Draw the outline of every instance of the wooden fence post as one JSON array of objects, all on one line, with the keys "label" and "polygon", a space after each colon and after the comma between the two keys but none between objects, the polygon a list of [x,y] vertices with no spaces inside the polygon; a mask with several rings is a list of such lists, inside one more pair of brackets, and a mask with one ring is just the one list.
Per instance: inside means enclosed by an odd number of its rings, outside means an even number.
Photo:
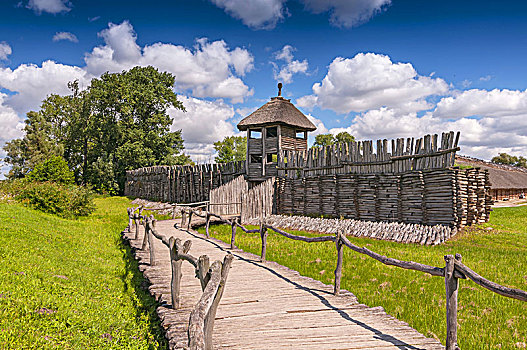
[{"label": "wooden fence post", "polygon": [[142,248],[140,249],[144,250],[146,249],[149,238],[148,232],[149,228],[146,221],[146,217],[143,221],[144,231],[144,236],[142,246]]},{"label": "wooden fence post", "polygon": [[136,214],[134,214],[135,233],[135,239],[138,239],[139,231],[139,225],[138,218]]},{"label": "wooden fence post", "polygon": [[191,208],[189,211],[188,221],[188,225],[187,230],[190,230],[191,228],[191,223],[193,212]]},{"label": "wooden fence post", "polygon": [[171,298],[173,310],[179,308],[180,304],[180,299],[179,295],[181,284],[181,280],[182,274],[181,270],[182,260],[178,260],[178,253],[181,252],[185,254],[189,251],[192,243],[190,240],[186,240],[182,248],[180,239],[174,239],[174,237],[170,237],[169,242],[172,273],[171,284]]},{"label": "wooden fence post", "polygon": [[260,235],[262,243],[261,252],[261,260],[262,262],[266,261],[266,250],[267,236],[268,234],[267,229],[265,226],[265,220],[262,216],[260,224]]},{"label": "wooden fence post", "polygon": [[209,258],[207,255],[203,255],[199,257],[198,262],[198,271],[197,271],[200,282],[202,289],[203,292],[210,278],[210,272],[209,274],[210,264]]},{"label": "wooden fence post", "polygon": [[204,321],[205,349],[209,350],[213,349],[212,335],[213,331],[215,317],[218,305],[222,296],[227,278],[233,259],[233,255],[229,253],[224,258],[223,265],[222,263],[220,282],[212,305]]},{"label": "wooden fence post", "polygon": [[339,295],[340,291],[342,273],[343,255],[343,245],[341,240],[341,236],[342,234],[341,230],[338,230],[336,235],[335,244],[336,242],[337,256],[337,262],[335,270],[334,293],[335,296]]},{"label": "wooden fence post", "polygon": [[236,218],[232,218],[231,221],[231,242],[230,249],[234,249],[236,248],[235,244],[236,228],[237,228],[236,223]]},{"label": "wooden fence post", "polygon": [[172,215],[172,219],[175,219],[176,215],[176,211],[177,205],[175,204],[173,208]]},{"label": "wooden fence post", "polygon": [[146,221],[147,219],[147,228],[150,224],[153,227],[150,227],[148,231],[148,235],[150,258],[150,266],[155,266],[156,262],[155,261],[154,240],[154,239],[152,231],[154,227],[154,221],[151,217],[149,218],[145,218]]},{"label": "wooden fence post", "polygon": [[181,212],[182,216],[181,217],[181,228],[185,228],[184,227],[186,224],[186,213],[185,209],[182,209]]},{"label": "wooden fence post", "polygon": [[444,256],[446,264],[445,271],[446,303],[447,334],[446,341],[446,350],[459,350],[457,343],[457,308],[458,286],[458,279],[455,275],[455,260],[461,261],[461,255],[456,254],[455,259],[453,255],[448,255]]},{"label": "wooden fence post", "polygon": [[206,237],[209,238],[210,238],[209,228],[210,226],[210,215],[208,210],[207,209],[206,216],[206,222],[205,226],[206,232]]}]

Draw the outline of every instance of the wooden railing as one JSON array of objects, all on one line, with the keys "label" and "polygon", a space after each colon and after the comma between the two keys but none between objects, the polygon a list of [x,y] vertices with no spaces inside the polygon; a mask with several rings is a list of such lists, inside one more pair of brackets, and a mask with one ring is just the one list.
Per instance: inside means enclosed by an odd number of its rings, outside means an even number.
[{"label": "wooden railing", "polygon": [[[260,233],[261,243],[261,261],[266,261],[266,255],[268,230],[271,230],[287,238],[311,243],[332,241],[336,244],[337,258],[334,283],[334,294],[339,295],[342,275],[343,248],[347,247],[355,252],[366,255],[384,264],[411,270],[414,270],[445,278],[446,296],[446,320],[447,326],[446,349],[451,350],[459,349],[457,341],[458,280],[468,278],[477,284],[500,295],[527,302],[527,292],[523,290],[502,286],[481,276],[462,263],[462,258],[460,254],[444,256],[446,267],[435,267],[411,261],[403,261],[378,254],[364,247],[356,246],[347,239],[341,229],[334,235],[309,237],[291,234],[273,226],[266,224],[265,219],[262,218],[258,229],[248,229],[239,223],[239,217],[226,218],[211,212],[198,212],[191,209],[186,209],[191,220],[192,213],[206,219],[205,226],[206,236],[210,237],[209,229],[211,217],[216,217],[218,221],[232,226],[231,243],[231,249],[235,248],[236,227],[247,233]],[[190,221],[182,223],[182,227],[186,225],[190,229],[191,225]]]},{"label": "wooden railing", "polygon": [[225,256],[223,262],[218,260],[211,264],[208,255],[202,255],[198,258],[188,254],[193,241],[187,240],[182,244],[181,239],[172,237],[168,238],[158,233],[155,227],[156,221],[152,216],[142,215],[143,206],[135,208],[128,208],[129,225],[126,231],[131,232],[132,226],[135,225],[135,239],[138,239],[139,225],[141,221],[144,227],[144,237],[142,245],[143,251],[149,246],[150,266],[156,266],[155,252],[153,242],[154,237],[158,239],[169,249],[171,268],[171,282],[170,287],[172,308],[179,309],[181,302],[180,294],[182,271],[181,265],[184,260],[192,264],[196,272],[196,276],[200,281],[203,293],[200,299],[190,314],[188,331],[189,349],[194,350],[202,349],[207,350],[213,350],[212,337],[215,317],[218,305],[223,293],[229,270],[234,256],[229,253]]}]

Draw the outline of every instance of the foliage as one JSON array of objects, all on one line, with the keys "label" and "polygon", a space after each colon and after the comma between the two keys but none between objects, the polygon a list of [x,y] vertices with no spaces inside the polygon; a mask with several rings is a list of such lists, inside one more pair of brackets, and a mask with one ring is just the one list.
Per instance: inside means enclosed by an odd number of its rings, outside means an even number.
[{"label": "foliage", "polygon": [[[434,266],[445,266],[443,255],[461,253],[464,263],[479,274],[500,284],[527,290],[526,261],[527,249],[527,206],[512,208],[495,208],[489,223],[468,229],[440,246],[423,246],[362,238],[348,237],[355,245],[364,246],[380,254],[407,261],[414,261]],[[383,306],[389,314],[408,323],[426,336],[441,339],[444,345],[446,335],[445,312],[446,308],[444,279],[417,272],[384,265],[371,258],[356,253],[344,248],[342,288],[350,291],[358,297],[359,302],[372,306]],[[525,302],[504,297],[482,288],[469,280],[460,280],[458,319],[458,338],[461,349],[488,349],[493,348],[514,349],[523,344],[527,336],[527,310]],[[291,240],[269,231],[267,258],[297,271],[302,275],[316,279],[332,285],[336,259],[335,243],[307,243]],[[260,255],[261,243],[259,233],[249,234],[237,232],[236,245],[243,250]],[[231,231],[230,225],[211,226],[212,236],[230,244]],[[317,234],[307,232],[288,230],[286,231],[313,237]]]},{"label": "foliage", "polygon": [[237,136],[227,136],[222,141],[218,141],[214,143],[214,148],[218,153],[214,160],[218,163],[225,163],[235,161],[241,161],[246,160],[247,137]]},{"label": "foliage", "polygon": [[32,182],[25,179],[20,179],[4,182],[0,186],[0,192],[8,194],[14,199],[35,209],[62,217],[70,218],[90,215],[95,209],[93,201],[93,194],[89,189],[71,184],[63,184],[51,182]]},{"label": "foliage", "polygon": [[0,258],[3,262],[0,267],[0,349],[163,349],[168,347],[155,312],[157,304],[148,293],[147,284],[138,270],[136,262],[131,255],[129,247],[122,244],[119,233],[127,224],[126,209],[131,203],[125,198],[96,198],[97,210],[89,217],[72,220],[63,219],[36,211],[16,203],[10,204],[0,203]]},{"label": "foliage", "polygon": [[325,146],[332,145],[336,143],[343,143],[354,142],[355,140],[354,136],[351,135],[347,132],[340,132],[335,136],[332,134],[320,134],[315,137],[314,147],[320,147]]},{"label": "foliage", "polygon": [[33,181],[42,182],[47,181],[60,183],[65,184],[74,184],[74,173],[68,168],[68,164],[66,162],[62,157],[58,156],[50,156],[52,157],[42,163],[37,164],[31,172],[27,174],[26,179],[29,181]]},{"label": "foliage", "polygon": [[506,153],[499,153],[499,155],[494,157],[493,157],[491,161],[495,163],[508,165],[527,168],[527,159],[522,156],[518,157],[510,155]]},{"label": "foliage", "polygon": [[105,73],[99,78],[94,78],[86,90],[81,91],[77,81],[67,84],[72,93],[66,96],[50,95],[43,101],[40,111],[28,113],[25,137],[6,143],[5,149],[8,155],[5,161],[13,166],[10,178],[22,177],[40,161],[52,155],[62,155],[74,173],[77,184],[91,184],[96,190],[111,193],[124,191],[126,171],[144,166],[186,164],[190,162],[190,158],[182,153],[184,148],[181,130],[175,131],[170,130],[173,121],[167,112],[169,108],[184,109],[173,90],[175,79],[172,74],[159,71],[152,67],[136,67],[120,73]]}]

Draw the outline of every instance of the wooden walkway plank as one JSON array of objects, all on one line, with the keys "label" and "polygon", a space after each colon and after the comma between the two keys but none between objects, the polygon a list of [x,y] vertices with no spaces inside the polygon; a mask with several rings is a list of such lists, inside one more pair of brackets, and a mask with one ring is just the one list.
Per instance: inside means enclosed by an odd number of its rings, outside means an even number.
[{"label": "wooden walkway plank", "polygon": [[[176,220],[157,221],[156,230],[166,238],[173,236],[182,240],[192,240],[191,254],[195,256],[208,255],[211,262],[222,259],[229,250],[234,256],[224,294],[220,302],[215,321],[213,340],[215,349],[365,349],[445,349],[438,341],[425,337],[405,323],[389,315],[380,307],[369,307],[359,303],[353,293],[343,290],[339,296],[332,295],[333,287],[300,275],[296,272],[273,262],[260,262],[259,257],[236,249],[230,250],[227,244],[211,239],[207,239],[196,232],[173,228]],[[151,284],[149,291],[161,304],[157,311],[167,335],[171,349],[183,349],[187,347],[187,331],[190,312],[201,296],[201,287],[193,266],[183,261],[181,287],[181,307],[176,310],[172,309],[170,291],[171,270],[168,249],[159,239],[153,239],[156,266],[150,266],[148,249],[141,250],[144,232],[142,226],[138,239],[134,241],[132,233],[125,234],[139,262],[140,269]]]}]

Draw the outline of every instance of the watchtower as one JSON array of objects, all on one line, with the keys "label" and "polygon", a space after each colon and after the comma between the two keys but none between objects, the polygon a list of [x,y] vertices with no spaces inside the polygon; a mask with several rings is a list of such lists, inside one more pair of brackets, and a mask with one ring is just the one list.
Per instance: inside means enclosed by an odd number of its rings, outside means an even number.
[{"label": "watchtower", "polygon": [[315,125],[287,99],[283,98],[281,94],[282,83],[278,83],[278,97],[272,97],[270,101],[239,122],[237,126],[240,131],[247,131],[247,177],[249,181],[262,181],[272,176],[276,176],[278,172],[276,167],[279,150],[293,150],[298,151],[307,150],[307,132],[316,130]]}]

